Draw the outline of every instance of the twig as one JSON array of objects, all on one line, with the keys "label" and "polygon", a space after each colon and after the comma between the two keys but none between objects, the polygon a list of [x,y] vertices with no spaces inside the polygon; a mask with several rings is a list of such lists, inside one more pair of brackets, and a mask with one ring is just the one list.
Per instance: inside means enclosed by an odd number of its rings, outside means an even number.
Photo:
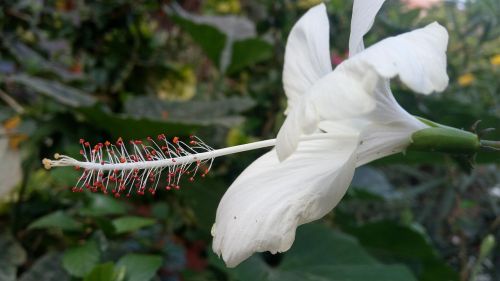
[{"label": "twig", "polygon": [[15,100],[6,93],[4,91],[0,90],[0,98],[15,111],[19,114],[25,113],[24,112],[24,108]]}]

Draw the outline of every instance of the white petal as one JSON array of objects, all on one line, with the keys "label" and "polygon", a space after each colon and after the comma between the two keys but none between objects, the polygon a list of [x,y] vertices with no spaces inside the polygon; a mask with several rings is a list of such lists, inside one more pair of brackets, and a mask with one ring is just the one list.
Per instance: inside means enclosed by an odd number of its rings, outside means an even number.
[{"label": "white petal", "polygon": [[329,23],[325,5],[321,4],[312,8],[295,24],[290,33],[287,42],[284,61],[283,80],[284,87],[288,100],[288,107],[290,108],[294,106],[302,95],[311,87],[313,83],[332,70],[329,46]]},{"label": "white petal", "polygon": [[294,241],[296,228],[300,225],[321,218],[335,207],[343,196],[351,181],[354,169],[353,153],[356,149],[358,136],[354,135],[345,138],[308,141],[301,142],[296,152],[284,162],[279,162],[274,150],[267,153],[251,164],[236,180],[230,187],[223,197],[219,205],[213,230],[213,251],[222,256],[228,267],[233,267],[249,257],[255,252],[269,251],[273,253],[287,251]]},{"label": "white petal", "polygon": [[351,30],[349,42],[349,56],[352,56],[360,52],[364,49],[363,37],[371,28],[374,22],[375,17],[385,0],[355,0],[353,6],[353,10],[351,22]]},{"label": "white petal", "polygon": [[375,103],[372,94],[379,78],[373,71],[361,74],[349,72],[342,68],[337,68],[322,78],[311,87],[308,91],[305,98],[301,98],[300,102],[291,110],[279,132],[277,138],[276,150],[281,161],[285,159],[293,153],[302,134],[308,134],[316,131],[318,122],[325,120],[339,120],[346,119],[366,114],[374,109]]},{"label": "white petal", "polygon": [[367,126],[363,132],[359,146],[356,152],[356,166],[358,167],[375,160],[383,158],[387,156],[402,152],[407,148],[410,143],[412,134],[416,131],[427,127],[422,123],[412,123],[401,121],[396,121],[391,123],[381,124],[373,123]]},{"label": "white petal", "polygon": [[448,83],[448,77],[446,71],[446,51],[448,39],[448,34],[445,28],[437,23],[433,23],[423,28],[397,36],[388,38],[373,45],[342,63],[339,67],[349,69],[354,72],[365,73],[368,67],[373,69],[381,76],[385,78],[391,78],[398,75],[402,81],[404,83],[415,92],[426,94],[430,94],[434,91],[443,91],[446,87]]}]

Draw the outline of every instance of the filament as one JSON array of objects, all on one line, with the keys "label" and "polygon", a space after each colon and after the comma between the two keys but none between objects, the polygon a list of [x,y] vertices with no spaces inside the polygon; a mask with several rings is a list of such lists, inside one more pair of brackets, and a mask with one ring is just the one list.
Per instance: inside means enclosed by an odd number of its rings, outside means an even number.
[{"label": "filament", "polygon": [[[43,163],[46,169],[54,167],[71,166],[83,171],[72,191],[77,192],[88,190],[95,192],[100,191],[106,194],[110,192],[119,197],[123,194],[128,197],[134,192],[139,195],[144,195],[146,191],[154,195],[160,187],[166,190],[180,189],[181,178],[186,175],[191,182],[200,177],[204,177],[211,170],[214,158],[250,150],[274,146],[277,139],[272,139],[224,148],[216,150],[209,146],[196,136],[190,136],[187,143],[176,136],[169,141],[163,133],[155,139],[149,137],[145,140],[132,140],[127,147],[120,137],[114,144],[108,141],[91,146],[89,142],[80,139],[81,148],[80,152],[84,161],[79,161],[71,157],[58,154],[54,155],[55,160],[43,159]],[[343,136],[322,133],[303,136],[300,140],[307,140],[328,139],[333,137],[338,138]]]}]

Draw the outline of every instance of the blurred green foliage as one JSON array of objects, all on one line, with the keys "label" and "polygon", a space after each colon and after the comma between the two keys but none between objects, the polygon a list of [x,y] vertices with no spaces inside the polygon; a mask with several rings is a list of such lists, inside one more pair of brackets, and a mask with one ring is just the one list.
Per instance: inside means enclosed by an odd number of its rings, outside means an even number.
[{"label": "blurred green foliage", "polygon": [[[184,184],[181,190],[119,200],[99,194],[69,192],[79,173],[70,169],[44,171],[39,160],[56,152],[77,156],[79,138],[84,137],[93,143],[106,140],[142,138],[162,133],[184,137],[194,133],[216,148],[274,136],[282,122],[285,99],[280,80],[287,34],[295,22],[315,1],[214,0],[158,1],[5,0],[0,7],[0,158],[0,249],[0,280],[296,280],[399,280],[500,280],[500,256],[497,242],[500,237],[500,178],[498,153],[483,153],[477,156],[475,169],[468,174],[461,168],[471,163],[450,156],[416,152],[393,156],[357,170],[351,189],[343,202],[320,223],[300,227],[293,248],[283,255],[257,254],[235,269],[228,269],[210,250],[210,231],[218,201],[233,179],[262,152],[256,151],[216,160],[215,169],[206,179]],[[368,45],[382,38],[411,30],[436,20],[447,27],[450,33],[448,54],[450,85],[445,92],[426,97],[415,95],[396,82],[392,85],[397,99],[411,113],[451,126],[468,129],[476,120],[482,120],[475,132],[500,125],[500,3],[496,0],[446,1],[428,10],[411,9],[397,1],[387,1],[366,39]],[[332,0],[327,3],[331,26],[332,62],[337,63],[347,56],[351,1]],[[500,140],[500,132],[489,132],[488,138]],[[494,250],[484,251],[487,243]]]}]

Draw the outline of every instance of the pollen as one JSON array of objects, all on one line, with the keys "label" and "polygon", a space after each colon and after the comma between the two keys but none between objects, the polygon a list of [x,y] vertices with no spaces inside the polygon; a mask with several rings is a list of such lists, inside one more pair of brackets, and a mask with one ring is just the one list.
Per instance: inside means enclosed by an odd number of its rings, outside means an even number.
[{"label": "pollen", "polygon": [[[133,195],[144,195],[146,192],[155,195],[160,184],[167,190],[180,190],[182,175],[188,175],[187,181],[193,182],[199,177],[204,178],[211,168],[213,158],[201,160],[194,155],[214,150],[195,136],[190,136],[189,140],[185,142],[179,137],[174,137],[171,142],[167,140],[165,133],[157,136],[156,140],[150,137],[145,140],[130,140],[126,146],[121,136],[114,144],[108,141],[92,145],[83,139],[78,140],[81,146],[79,153],[84,159],[79,161],[63,155],[55,154],[54,158],[58,160],[43,159],[42,163],[46,169],[76,161],[74,169],[83,171],[77,183],[71,190],[75,192],[82,192],[86,190],[93,192],[101,192],[105,194],[111,194],[116,198],[129,197]],[[157,163],[170,163],[166,165],[145,165],[152,168],[143,168],[145,163]]]}]

